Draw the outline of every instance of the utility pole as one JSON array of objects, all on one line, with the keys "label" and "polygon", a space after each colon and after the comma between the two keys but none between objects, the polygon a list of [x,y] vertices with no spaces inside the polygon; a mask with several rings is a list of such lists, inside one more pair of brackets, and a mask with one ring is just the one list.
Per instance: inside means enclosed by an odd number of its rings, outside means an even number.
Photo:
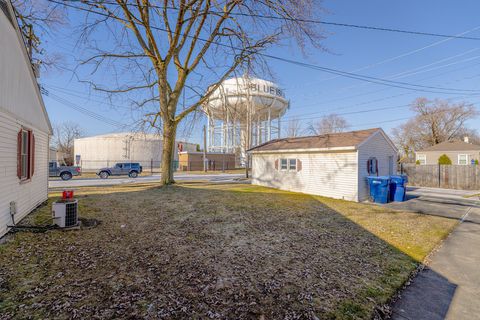
[{"label": "utility pole", "polygon": [[206,127],[204,124],[203,129],[203,138],[204,142],[203,155],[203,162],[204,172],[207,172],[207,162],[206,164],[207,158],[207,150],[206,152],[207,146],[206,131]]}]

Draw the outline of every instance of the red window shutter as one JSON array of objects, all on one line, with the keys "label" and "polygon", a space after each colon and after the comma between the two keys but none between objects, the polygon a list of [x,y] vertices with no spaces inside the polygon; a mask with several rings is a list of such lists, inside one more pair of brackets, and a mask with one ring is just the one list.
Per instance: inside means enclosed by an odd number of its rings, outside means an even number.
[{"label": "red window shutter", "polygon": [[297,168],[297,171],[301,171],[302,169],[302,161],[299,159],[297,159],[297,166],[296,164]]},{"label": "red window shutter", "polygon": [[17,135],[17,176],[20,180],[21,178],[21,159],[22,141],[22,130],[20,130]]},{"label": "red window shutter", "polygon": [[278,170],[278,164],[279,160],[277,158],[275,161],[275,170]]},{"label": "red window shutter", "polygon": [[30,139],[30,174],[31,178],[34,174],[35,168],[35,138],[33,132],[30,131],[29,134],[31,138]]}]

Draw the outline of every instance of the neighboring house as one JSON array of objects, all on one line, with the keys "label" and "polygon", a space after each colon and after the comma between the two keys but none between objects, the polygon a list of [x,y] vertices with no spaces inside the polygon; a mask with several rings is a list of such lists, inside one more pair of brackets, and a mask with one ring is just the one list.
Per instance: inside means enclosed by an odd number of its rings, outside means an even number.
[{"label": "neighboring house", "polygon": [[448,156],[454,165],[469,165],[480,159],[480,145],[476,145],[468,142],[468,138],[465,138],[464,141],[446,141],[427,148],[416,152],[416,160],[419,164],[424,165],[438,164],[438,158],[444,154]]},{"label": "neighboring house", "polygon": [[276,139],[248,150],[252,156],[252,183],[259,185],[292,191],[354,201],[360,201],[367,200],[369,196],[367,180],[366,176],[395,174],[398,150],[381,128],[306,137]]},{"label": "neighboring house", "polygon": [[49,139],[52,133],[51,127],[29,57],[16,21],[11,3],[7,0],[0,0],[0,238],[8,231],[8,227],[19,221],[48,198],[48,167]]}]

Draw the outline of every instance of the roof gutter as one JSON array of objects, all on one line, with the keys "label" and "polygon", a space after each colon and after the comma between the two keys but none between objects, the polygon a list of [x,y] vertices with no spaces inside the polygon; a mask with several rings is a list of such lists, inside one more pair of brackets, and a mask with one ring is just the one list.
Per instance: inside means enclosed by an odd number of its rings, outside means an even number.
[{"label": "roof gutter", "polygon": [[259,150],[257,151],[253,149],[248,150],[247,152],[253,154],[261,154],[282,153],[299,153],[320,152],[328,152],[349,151],[355,151],[357,150],[356,146],[351,146],[347,147],[342,147],[320,148],[313,148],[293,149],[289,149],[267,150]]}]

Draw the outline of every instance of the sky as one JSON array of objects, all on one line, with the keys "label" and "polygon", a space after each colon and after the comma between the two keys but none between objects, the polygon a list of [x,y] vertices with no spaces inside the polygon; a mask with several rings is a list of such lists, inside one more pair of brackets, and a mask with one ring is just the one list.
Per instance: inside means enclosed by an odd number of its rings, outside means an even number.
[{"label": "sky", "polygon": [[[290,59],[367,76],[430,86],[456,88],[464,90],[479,90],[480,70],[480,40],[451,39],[331,26],[322,26],[325,38],[321,43],[325,50],[308,48],[306,56],[295,45],[270,48],[266,53]],[[278,61],[268,61],[276,81],[290,101],[290,108],[283,118],[283,129],[287,126],[289,119],[299,119],[304,128],[325,114],[336,113],[346,118],[352,130],[381,127],[388,133],[393,128],[405,122],[413,114],[408,105],[418,97],[449,99],[453,102],[467,101],[479,106],[480,96],[469,92],[450,94],[419,92],[385,86],[342,77]],[[325,0],[323,4],[322,20],[326,21],[455,35],[463,32],[465,36],[480,37],[480,22],[478,18],[480,4],[478,0],[453,1],[445,0],[413,0],[395,1],[373,0],[356,1],[346,0]],[[88,89],[87,85],[78,81],[69,70],[53,70],[43,73],[40,82],[48,93],[43,96],[52,124],[68,121],[79,123],[87,136],[121,131],[117,123],[126,124],[133,121],[129,105],[120,100],[115,100],[112,105],[101,95]],[[45,46],[46,50],[63,56],[66,69],[75,68],[75,58],[82,49],[75,45],[69,24],[50,34]],[[198,144],[202,141],[201,128],[205,120],[201,118],[194,129],[181,138]],[[94,112],[110,119],[108,123],[86,115],[77,108]],[[467,125],[476,129],[480,124],[480,119],[471,119]],[[74,21],[79,18],[73,14],[69,17]]]}]

